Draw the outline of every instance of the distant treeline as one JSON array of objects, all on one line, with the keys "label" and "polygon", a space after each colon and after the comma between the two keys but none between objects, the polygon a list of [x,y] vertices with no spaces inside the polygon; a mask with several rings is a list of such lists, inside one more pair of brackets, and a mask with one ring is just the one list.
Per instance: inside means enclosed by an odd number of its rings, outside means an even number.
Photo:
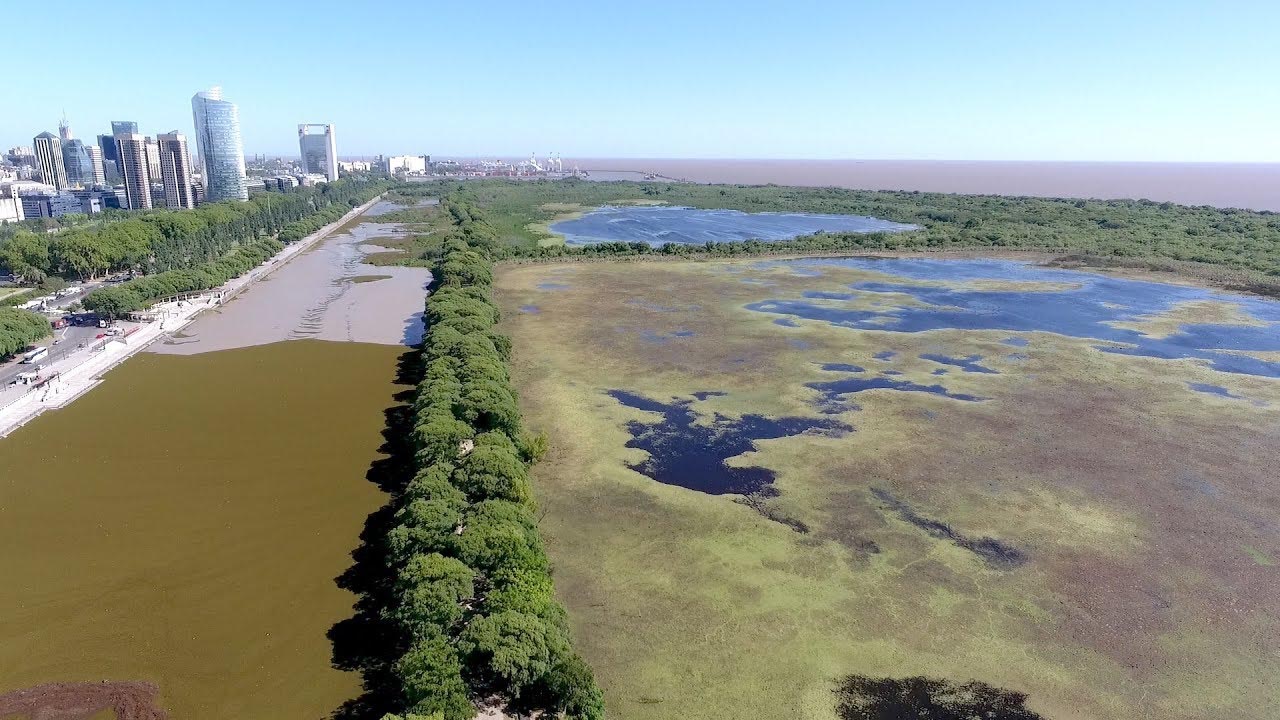
[{"label": "distant treeline", "polygon": [[603,718],[603,699],[590,670],[573,650],[565,611],[554,597],[549,562],[538,531],[528,467],[545,451],[545,439],[525,432],[508,370],[509,340],[494,329],[500,314],[491,299],[492,263],[483,247],[469,242],[484,221],[459,208],[452,234],[438,246],[434,285],[425,310],[424,373],[413,406],[416,474],[394,501],[395,519],[387,540],[396,581],[395,601],[382,612],[401,627],[407,644],[395,667],[409,714],[460,720],[475,716],[476,702],[497,698],[513,711],[578,720]]},{"label": "distant treeline", "polygon": [[306,235],[323,217],[337,217],[387,188],[384,183],[341,180],[331,183],[279,193],[264,193],[246,202],[231,201],[208,204],[191,210],[159,210],[130,214],[123,219],[87,227],[71,227],[52,235],[20,230],[0,241],[0,272],[8,272],[34,283],[51,276],[84,280],[119,271],[153,273],[183,269],[218,260],[237,245],[279,233],[281,241],[290,242]]},{"label": "distant treeline", "polygon": [[[1105,257],[1150,258],[1207,263],[1280,277],[1280,214],[1136,200],[1082,200],[769,186],[709,185],[658,182],[518,181],[485,180],[424,183],[415,192],[447,195],[455,203],[482,208],[505,256],[684,254],[721,256],[786,252],[830,252],[872,250],[941,250],[970,248],[1043,249]],[[569,203],[588,208],[636,200],[702,208],[723,208],[754,212],[773,211],[857,214],[918,225],[921,230],[903,233],[828,233],[784,243],[719,243],[707,246],[641,247],[637,244],[613,244],[609,249],[537,249],[538,241],[548,237],[536,227],[553,219]]]},{"label": "distant treeline", "polygon": [[[183,253],[185,264],[94,291],[83,300],[84,308],[109,317],[116,317],[146,308],[157,300],[180,293],[198,291],[216,287],[256,267],[284,247],[339,219],[353,208],[369,200],[385,189],[382,183],[358,183],[339,180],[329,192],[309,192],[305,195],[273,194],[270,210],[258,203],[263,196],[247,203],[226,203],[157,216],[164,218],[163,227],[172,228],[177,217],[185,229],[173,236],[177,245],[201,247],[200,253]],[[218,214],[224,221],[212,225],[208,216],[197,216],[205,207],[219,208]],[[279,198],[289,198],[292,209],[287,215],[279,212]],[[243,206],[250,206],[245,213],[224,214],[222,207],[237,211]],[[139,220],[126,222],[148,223],[153,216],[145,216]],[[125,223],[105,227],[103,231]],[[224,248],[213,254],[214,247]],[[253,208],[262,208],[263,215]]]},{"label": "distant treeline", "polygon": [[52,334],[49,321],[41,315],[11,307],[0,307],[0,360],[4,360],[23,350],[33,343]]}]

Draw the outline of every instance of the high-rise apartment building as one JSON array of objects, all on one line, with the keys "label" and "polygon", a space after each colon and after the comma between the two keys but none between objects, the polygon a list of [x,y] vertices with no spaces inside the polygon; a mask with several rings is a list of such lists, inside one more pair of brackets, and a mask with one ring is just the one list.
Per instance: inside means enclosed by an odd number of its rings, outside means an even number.
[{"label": "high-rise apartment building", "polygon": [[50,132],[43,132],[36,136],[33,141],[34,152],[36,159],[36,165],[40,173],[42,182],[53,186],[59,190],[67,189],[68,185],[60,139]]},{"label": "high-rise apartment building", "polygon": [[165,205],[169,208],[195,208],[195,200],[191,180],[191,171],[185,136],[175,131],[157,136],[160,165],[160,172],[165,192]]},{"label": "high-rise apartment building", "polygon": [[[299,143],[304,173],[323,174],[331,182],[338,179],[338,165],[334,124],[299,124],[298,129]],[[320,129],[320,132],[312,133],[313,129]]]},{"label": "high-rise apartment building", "polygon": [[200,92],[192,97],[193,116],[196,138],[206,195],[209,202],[231,199],[248,200],[243,147],[236,105],[223,99],[221,87],[213,87],[208,91]]},{"label": "high-rise apartment building", "polygon": [[149,209],[153,207],[150,190],[151,180],[149,173],[147,152],[148,138],[136,133],[122,133],[115,137],[118,165],[125,189],[127,209]]},{"label": "high-rise apartment building", "polygon": [[161,176],[159,147],[157,142],[148,136],[146,139],[146,145],[148,172],[151,180],[154,184],[160,182]]},{"label": "high-rise apartment building", "polygon": [[105,172],[103,158],[103,148],[93,145],[88,145],[85,148],[89,156],[92,167],[93,185],[105,185]]}]

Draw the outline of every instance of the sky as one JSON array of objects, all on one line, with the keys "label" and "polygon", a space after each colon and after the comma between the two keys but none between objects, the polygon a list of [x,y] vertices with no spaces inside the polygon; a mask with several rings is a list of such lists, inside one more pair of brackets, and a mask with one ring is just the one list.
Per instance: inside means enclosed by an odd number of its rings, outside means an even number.
[{"label": "sky", "polygon": [[401,0],[275,2],[220,0],[195,3],[59,0],[56,24],[4,34],[9,71],[0,86],[0,151],[55,128],[64,110],[78,138],[108,132],[110,120],[137,120],[143,133],[192,130],[190,96],[215,84],[239,107],[246,152],[297,155],[296,127],[299,122],[335,122],[339,155],[428,154],[443,157],[516,157],[557,152],[566,158],[623,157],[1280,162],[1280,4],[1274,0],[1080,0],[1076,2],[919,0],[566,2],[554,0],[440,2]]}]

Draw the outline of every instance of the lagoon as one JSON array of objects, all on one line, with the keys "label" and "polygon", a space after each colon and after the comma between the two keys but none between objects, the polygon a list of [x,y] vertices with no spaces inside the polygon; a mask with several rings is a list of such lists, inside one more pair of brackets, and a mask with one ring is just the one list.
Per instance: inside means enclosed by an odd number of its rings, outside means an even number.
[{"label": "lagoon", "polygon": [[751,240],[778,241],[822,232],[845,233],[901,232],[916,229],[913,225],[902,224],[867,216],[800,213],[747,213],[735,210],[656,206],[605,206],[579,217],[551,224],[550,231],[563,235],[569,245],[578,245],[605,242],[643,242],[657,247],[667,243],[697,244]]}]

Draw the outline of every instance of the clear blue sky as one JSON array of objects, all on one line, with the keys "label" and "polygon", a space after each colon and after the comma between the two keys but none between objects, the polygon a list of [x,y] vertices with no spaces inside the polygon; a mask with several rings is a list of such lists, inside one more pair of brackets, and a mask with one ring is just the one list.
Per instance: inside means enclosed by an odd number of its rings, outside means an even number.
[{"label": "clear blue sky", "polygon": [[61,0],[43,12],[8,13],[6,80],[0,83],[0,150],[54,128],[64,108],[79,138],[107,131],[110,119],[135,119],[144,133],[191,129],[190,95],[216,83],[240,109],[247,152],[296,153],[297,122],[336,122],[340,154],[411,153],[472,156],[559,152],[567,157],[747,157],[1229,161],[1280,162],[1280,3],[1273,0],[1082,0],[1077,2],[906,0],[629,2],[360,0],[145,2],[138,0]]}]

